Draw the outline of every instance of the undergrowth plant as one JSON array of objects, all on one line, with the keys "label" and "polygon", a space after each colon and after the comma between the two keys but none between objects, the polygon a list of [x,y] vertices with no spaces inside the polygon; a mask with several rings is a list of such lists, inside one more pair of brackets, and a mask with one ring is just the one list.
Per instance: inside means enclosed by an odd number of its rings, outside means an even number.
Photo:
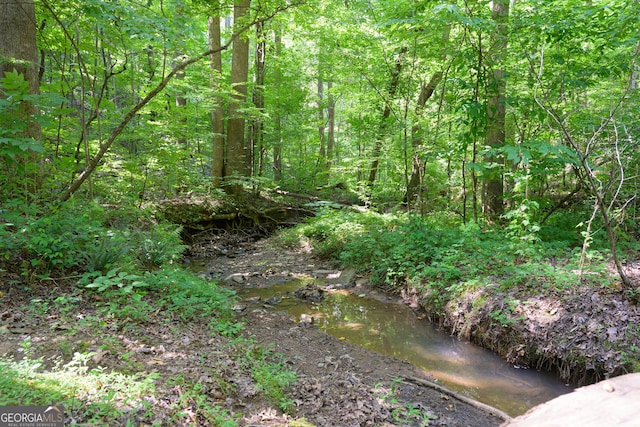
[{"label": "undergrowth plant", "polygon": [[84,255],[86,263],[86,268],[89,272],[100,271],[104,272],[118,264],[130,251],[132,247],[128,242],[128,233],[117,233],[111,230],[109,230],[102,235],[97,236],[96,240],[92,246],[88,246],[88,250]]},{"label": "undergrowth plant", "polygon": [[244,363],[250,371],[252,377],[256,382],[258,390],[262,392],[269,402],[277,406],[282,410],[286,412],[291,409],[294,403],[286,390],[297,381],[297,376],[294,372],[287,368],[282,356],[275,353],[263,346],[257,345],[252,345],[249,341],[246,348]]},{"label": "undergrowth plant", "polygon": [[230,329],[241,330],[240,324],[234,327],[229,325],[237,323],[232,321],[233,313],[231,309],[236,293],[218,285],[213,281],[204,279],[191,272],[178,267],[168,266],[168,267],[145,273],[145,280],[157,295],[161,295],[160,302],[164,309],[176,314],[185,321],[197,318],[205,318],[210,320],[210,324],[213,329],[219,329],[221,324]]},{"label": "undergrowth plant", "polygon": [[541,255],[540,252],[540,239],[539,234],[541,227],[535,220],[535,212],[539,209],[539,205],[536,201],[528,200],[523,200],[518,206],[503,215],[503,219],[507,220],[508,224],[506,228],[506,236],[512,243],[514,252],[523,259],[539,259]]},{"label": "undergrowth plant", "polygon": [[212,399],[203,385],[199,383],[193,383],[185,379],[183,375],[179,375],[169,381],[168,384],[175,387],[179,387],[184,390],[179,399],[172,403],[171,408],[173,415],[171,421],[177,424],[185,424],[195,419],[204,424],[219,427],[236,427],[238,423],[229,411],[218,406]]},{"label": "undergrowth plant", "polygon": [[[129,271],[155,269],[175,262],[182,254],[186,247],[181,240],[181,227],[170,224],[155,222],[143,212],[141,220],[135,223],[124,221],[119,210],[104,207],[96,202],[83,202],[73,199],[65,203],[49,205],[46,209],[28,208],[19,200],[4,202],[0,214],[0,267],[18,264],[23,277],[29,280],[39,277],[72,275],[87,272],[105,273],[114,268],[124,268]],[[124,209],[130,216],[134,213]]]},{"label": "undergrowth plant", "polygon": [[34,358],[30,340],[23,342],[23,358],[19,360],[9,357],[0,357],[0,405],[48,405],[53,402],[64,405],[66,413],[73,416],[81,415],[89,425],[112,425],[117,420],[123,421],[152,406],[150,397],[155,396],[155,382],[158,378],[157,374],[142,373],[129,375],[97,369],[89,369],[87,365],[94,353],[75,353],[71,361],[64,364],[58,361],[52,368],[46,368],[43,358]]},{"label": "undergrowth plant", "polygon": [[464,224],[437,216],[422,217],[411,214],[393,214],[361,213],[328,209],[292,231],[288,231],[286,240],[290,242],[296,234],[321,254],[339,261],[343,265],[358,266],[361,270],[371,272],[371,283],[392,292],[398,292],[407,287],[419,288],[437,307],[442,306],[450,299],[483,284],[498,282],[502,291],[514,286],[543,290],[560,289],[575,285],[578,281],[570,266],[559,265],[554,259],[566,259],[567,250],[576,240],[566,241],[563,234],[560,240],[553,240],[553,235],[543,232],[535,220],[536,202],[527,202],[504,215],[509,222],[507,229],[485,226],[471,222]]},{"label": "undergrowth plant", "polygon": [[[148,271],[143,274],[132,274],[115,268],[105,273],[95,272],[87,273],[78,281],[78,285],[103,295],[104,299],[100,304],[105,312],[121,319],[144,320],[150,312],[156,310],[175,314],[185,322],[200,318],[208,318],[212,331],[232,337],[242,330],[242,324],[234,320],[231,308],[235,293],[212,282],[199,277],[194,273],[175,266],[168,266],[156,270]],[[152,299],[154,306],[143,297],[152,292],[156,297]]]},{"label": "undergrowth plant", "polygon": [[159,224],[148,230],[140,230],[136,232],[135,239],[137,243],[137,257],[143,265],[148,268],[156,268],[166,264],[170,264],[177,260],[182,254],[186,248],[182,243],[180,234],[181,227],[169,224]]},{"label": "undergrowth plant", "polygon": [[429,426],[431,421],[436,420],[438,417],[423,409],[414,406],[410,403],[401,404],[397,396],[397,385],[403,380],[400,378],[393,378],[390,389],[382,386],[382,384],[376,384],[374,391],[378,392],[382,401],[385,405],[389,407],[393,420],[400,425],[416,425],[421,427],[425,427]]},{"label": "undergrowth plant", "polygon": [[87,254],[91,253],[91,248],[94,244],[97,235],[102,229],[101,220],[102,210],[98,205],[88,204],[82,206],[78,203],[70,202],[62,205],[51,207],[49,211],[41,214],[35,218],[26,216],[19,218],[22,224],[15,224],[19,229],[10,236],[15,246],[23,248],[25,259],[23,263],[23,275],[27,276],[31,273],[47,275],[53,272],[81,268]]}]

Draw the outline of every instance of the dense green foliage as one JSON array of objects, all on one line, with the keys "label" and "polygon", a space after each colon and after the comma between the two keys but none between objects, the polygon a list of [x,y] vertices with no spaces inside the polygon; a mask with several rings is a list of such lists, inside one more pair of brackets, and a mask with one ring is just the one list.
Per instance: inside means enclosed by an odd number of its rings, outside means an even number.
[{"label": "dense green foliage", "polygon": [[[117,265],[127,265],[131,268],[153,268],[176,261],[185,248],[182,244],[178,227],[167,224],[159,224],[153,220],[150,213],[139,210],[122,210],[105,208],[94,202],[74,201],[40,210],[35,204],[25,206],[18,200],[9,200],[5,206],[0,234],[0,246],[4,255],[3,261],[12,266],[20,266],[20,273],[27,281],[38,275],[47,275],[75,270],[81,272],[105,272]],[[130,222],[132,217],[138,217],[137,225]]]},{"label": "dense green foliage", "polygon": [[[251,132],[247,135],[248,179],[261,186],[277,179],[277,185],[306,191],[327,183],[343,183],[358,192],[363,201],[380,205],[399,203],[405,194],[414,158],[421,164],[419,200],[408,201],[421,211],[458,210],[466,221],[480,219],[483,177],[498,167],[505,181],[504,204],[516,210],[522,201],[535,200],[543,210],[553,209],[557,199],[587,179],[585,167],[601,182],[604,201],[615,212],[616,222],[634,219],[636,179],[630,179],[637,160],[637,117],[633,114],[637,99],[637,2],[517,2],[509,15],[509,48],[505,55],[506,105],[505,143],[500,147],[485,146],[489,76],[495,64],[482,62],[494,24],[486,0],[465,6],[454,2],[344,2],[285,4],[274,0],[254,7],[250,18],[265,22],[266,64],[263,88],[249,84],[249,98],[243,107],[248,129],[261,122],[258,144]],[[184,58],[196,58],[207,49],[206,25],[208,15],[228,16],[232,10],[224,2],[219,10],[196,1],[138,2],[79,1],[38,3],[38,19],[47,22],[38,33],[43,64],[40,95],[30,95],[17,74],[7,74],[2,81],[4,99],[0,106],[0,122],[4,124],[0,156],[9,161],[0,175],[4,188],[26,198],[39,188],[46,189],[44,199],[59,196],[107,143],[106,151],[94,173],[81,187],[81,192],[108,201],[137,204],[187,191],[208,191],[212,158],[210,112],[217,102],[229,101],[230,46],[225,45],[236,28],[223,27],[223,75],[212,74],[206,55],[167,82],[163,81]],[[19,105],[26,100],[39,106],[43,141],[34,141],[21,135],[26,123],[11,119]],[[23,159],[15,156],[29,149],[39,152],[44,163],[34,169],[33,158]],[[421,88],[432,81],[434,93],[423,105],[418,103]],[[373,160],[379,160],[377,179],[366,188],[369,169]],[[259,89],[264,97],[264,108],[257,108],[250,98]],[[595,196],[585,185],[576,198],[588,199]],[[389,83],[395,66],[399,74],[391,92]],[[256,34],[249,30],[245,36],[257,47]],[[135,108],[136,113],[121,130],[125,116]],[[281,164],[270,168],[276,150]],[[321,99],[316,86],[324,86]],[[486,160],[500,158],[500,164]]]},{"label": "dense green foliage", "polygon": [[[558,230],[551,225],[541,229],[531,228],[527,219],[517,226],[513,222],[507,229],[507,240],[503,230],[483,230],[474,223],[463,223],[438,215],[423,217],[412,214],[392,214],[360,213],[341,210],[327,210],[306,224],[289,231],[282,236],[283,241],[298,244],[300,239],[307,239],[319,254],[333,258],[345,266],[357,266],[363,271],[372,272],[373,283],[394,293],[410,287],[415,287],[437,299],[437,305],[442,305],[463,291],[491,285],[505,291],[514,286],[535,291],[550,291],[578,285],[581,281],[579,276],[581,255],[580,235],[576,232],[571,235],[554,233]],[[589,276],[592,282],[605,284],[610,280],[604,269],[604,255],[607,246],[601,240],[587,251],[588,265],[582,267],[602,274]]]},{"label": "dense green foliage", "polygon": [[[155,213],[158,201],[175,198],[215,197],[233,188],[311,193],[369,207],[367,213],[328,210],[285,238],[311,238],[320,253],[373,272],[373,281],[391,291],[407,285],[431,291],[435,303],[442,304],[464,290],[489,285],[538,289],[563,288],[585,279],[580,273],[590,269],[589,283],[606,286],[614,280],[603,267],[613,259],[626,294],[636,303],[640,296],[625,272],[625,261],[638,259],[639,115],[640,1],[531,0],[514,2],[417,0],[333,1],[255,0],[244,17],[232,24],[233,4],[227,1],[35,0],[37,45],[31,47],[41,61],[25,68],[40,84],[34,91],[23,74],[8,69],[0,75],[0,272],[7,286],[31,286],[39,280],[74,280],[81,292],[100,297],[98,308],[105,317],[138,321],[159,310],[186,321],[200,315],[211,319],[211,334],[234,336],[242,328],[230,316],[231,293],[177,267],[184,249],[180,227],[162,221]],[[281,364],[262,350],[247,355],[254,377],[270,400],[286,410],[291,404],[283,390],[295,379],[287,372],[277,375]],[[243,118],[243,149],[215,152],[214,139],[230,135],[213,130],[212,119],[220,110],[228,121]],[[246,99],[232,85],[234,40],[248,40],[251,51]],[[39,360],[2,361],[4,388],[24,393],[16,378],[40,365]],[[218,177],[213,166],[243,159],[244,172]],[[17,64],[12,49],[0,40],[0,66]],[[221,24],[221,48],[214,48],[209,16],[212,24]],[[45,396],[59,398],[57,382],[44,379]],[[216,408],[206,408],[207,416],[233,426]],[[80,362],[60,367],[60,372],[87,371]],[[212,70],[211,55],[220,53],[223,68]],[[498,16],[494,5],[512,3],[506,15]],[[497,198],[500,210],[487,210],[489,197]],[[504,107],[503,122],[496,119],[498,107]],[[185,400],[202,396],[192,388]],[[322,200],[308,207],[332,206]]]},{"label": "dense green foliage", "polygon": [[[231,16],[232,6],[222,1],[218,8],[198,1],[140,2],[91,0],[80,2],[36,2],[38,20],[44,22],[37,35],[41,59],[40,94],[30,94],[25,81],[15,72],[0,76],[3,97],[0,106],[3,206],[11,194],[24,204],[44,205],[60,197],[96,198],[101,202],[140,206],[183,193],[211,194],[213,162],[211,112],[219,103],[224,111],[235,91],[230,86],[232,40],[240,33],[265,58],[250,62],[249,95],[239,110],[246,120],[244,176],[227,177],[227,185],[248,184],[254,189],[280,187],[305,192],[330,183],[348,187],[362,202],[382,209],[403,202],[418,212],[458,213],[464,222],[509,222],[535,208],[551,217],[568,203],[595,204],[603,215],[577,217],[569,227],[595,222],[586,233],[604,226],[612,243],[619,232],[636,239],[637,185],[637,104],[638,2],[516,1],[507,18],[508,49],[496,57],[491,51],[497,24],[487,1],[465,4],[438,1],[286,3],[276,0],[254,4],[246,18],[232,25],[222,18],[222,71],[212,71],[208,58],[207,18]],[[497,74],[504,79],[504,142],[484,141],[492,124],[493,80]],[[501,180],[500,202],[510,214],[498,219],[484,211],[489,181]],[[40,122],[42,141],[24,135],[27,121]],[[34,104],[40,113],[16,121],[24,103]],[[261,24],[257,33],[251,24]]]}]

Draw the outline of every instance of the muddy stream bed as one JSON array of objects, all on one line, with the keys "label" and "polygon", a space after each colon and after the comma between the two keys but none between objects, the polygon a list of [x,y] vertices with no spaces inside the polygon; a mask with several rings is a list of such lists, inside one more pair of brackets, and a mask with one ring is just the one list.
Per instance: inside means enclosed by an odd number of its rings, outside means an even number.
[{"label": "muddy stream bed", "polygon": [[[512,416],[519,416],[532,407],[573,390],[555,376],[548,373],[518,367],[508,363],[492,352],[436,329],[423,315],[397,300],[371,289],[362,278],[350,278],[350,283],[344,284],[339,278],[343,272],[313,257],[310,253],[275,250],[264,242],[251,242],[232,249],[218,244],[214,246],[209,242],[203,243],[207,250],[202,251],[191,261],[192,267],[202,275],[224,281],[238,293],[239,301],[237,309],[241,314],[255,312],[268,313],[285,312],[299,324],[306,324],[320,329],[343,342],[351,343],[388,357],[407,362],[436,379],[439,383],[456,392],[496,408]],[[322,297],[296,294],[297,289],[310,287],[322,289]]]},{"label": "muddy stream bed", "polygon": [[285,310],[299,322],[312,323],[332,336],[394,358],[406,361],[427,372],[448,388],[501,410],[512,416],[516,416],[539,404],[572,390],[551,374],[514,366],[503,360],[497,355],[474,344],[460,340],[436,329],[430,322],[403,304],[355,293],[351,290],[324,286],[320,280],[319,289],[327,289],[320,301],[314,301],[296,296],[296,290],[309,288],[309,280],[296,279],[264,287],[245,287],[238,290],[239,297],[249,305],[259,306],[275,310]]}]

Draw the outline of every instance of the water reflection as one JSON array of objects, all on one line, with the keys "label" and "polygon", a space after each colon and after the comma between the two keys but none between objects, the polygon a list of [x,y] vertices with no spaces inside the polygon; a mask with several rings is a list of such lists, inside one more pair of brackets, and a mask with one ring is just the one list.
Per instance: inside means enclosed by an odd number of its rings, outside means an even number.
[{"label": "water reflection", "polygon": [[283,297],[278,307],[286,310],[298,319],[303,314],[314,317],[315,323],[332,335],[372,350],[404,360],[427,371],[449,388],[502,410],[513,416],[520,415],[533,406],[552,399],[571,390],[551,375],[533,370],[518,369],[507,363],[491,352],[438,331],[428,321],[418,319],[412,310],[400,304],[382,302],[375,299],[362,297],[343,291],[330,292],[320,304],[313,304],[302,302],[293,297],[293,292],[303,284],[294,281],[288,283],[275,285],[269,288],[251,288],[240,291],[239,296],[247,298],[259,296],[263,301],[276,296]]}]

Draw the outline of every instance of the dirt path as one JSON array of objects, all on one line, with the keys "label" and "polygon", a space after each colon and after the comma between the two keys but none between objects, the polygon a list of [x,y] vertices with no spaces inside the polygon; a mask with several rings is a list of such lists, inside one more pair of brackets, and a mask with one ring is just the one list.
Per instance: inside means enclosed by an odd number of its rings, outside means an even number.
[{"label": "dirt path", "polygon": [[[295,412],[298,417],[304,417],[316,426],[375,426],[392,425],[495,426],[501,423],[502,419],[431,388],[404,381],[397,382],[401,378],[415,377],[434,380],[422,371],[403,361],[382,355],[332,337],[313,325],[298,324],[287,314],[262,305],[248,303],[239,305],[240,314],[246,321],[246,333],[262,343],[273,346],[274,350],[284,355],[291,369],[297,373],[298,381],[292,392],[296,404]],[[243,241],[224,241],[224,236],[198,241],[193,250],[199,257],[192,260],[204,275],[225,280],[230,287],[261,286],[282,282],[293,277],[312,276],[335,268],[305,251],[286,251],[279,247],[274,247],[269,239],[254,242],[248,237]]]}]

